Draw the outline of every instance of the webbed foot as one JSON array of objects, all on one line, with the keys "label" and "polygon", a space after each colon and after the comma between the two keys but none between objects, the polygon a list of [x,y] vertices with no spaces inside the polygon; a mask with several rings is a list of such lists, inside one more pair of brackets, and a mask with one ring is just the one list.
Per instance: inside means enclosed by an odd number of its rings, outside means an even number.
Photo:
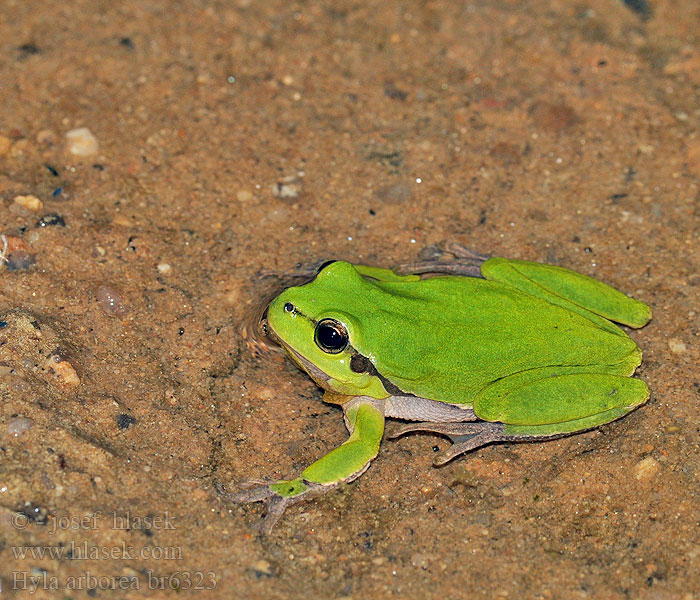
[{"label": "webbed foot", "polygon": [[242,484],[239,492],[230,492],[226,490],[223,484],[215,481],[214,486],[218,494],[224,499],[234,503],[241,504],[257,502],[265,502],[266,512],[264,518],[254,527],[263,536],[269,535],[275,525],[288,507],[306,498],[312,494],[328,487],[323,485],[305,481],[300,478],[295,480],[270,482],[263,480],[251,480]]},{"label": "webbed foot", "polygon": [[453,444],[449,449],[436,457],[433,461],[434,466],[441,466],[464,453],[495,442],[512,440],[513,436],[503,435],[504,426],[500,423],[484,422],[450,423],[426,422],[406,424],[387,436],[390,439],[395,439],[407,433],[417,431],[424,431],[446,435],[452,440]]},{"label": "webbed foot", "polygon": [[396,272],[402,274],[428,274],[435,273],[474,277],[482,277],[480,267],[489,257],[471,250],[460,244],[453,242],[447,242],[439,246],[428,247],[421,252],[421,262],[410,264],[402,264],[395,268]]}]

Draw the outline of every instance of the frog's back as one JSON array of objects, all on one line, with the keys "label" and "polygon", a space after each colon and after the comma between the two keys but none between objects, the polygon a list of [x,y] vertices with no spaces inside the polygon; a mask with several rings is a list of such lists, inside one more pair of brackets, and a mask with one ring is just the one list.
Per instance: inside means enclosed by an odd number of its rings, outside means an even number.
[{"label": "frog's back", "polygon": [[358,351],[372,357],[378,371],[403,391],[436,400],[455,403],[470,403],[476,394],[487,385],[506,376],[532,369],[556,366],[600,365],[601,371],[630,374],[639,363],[641,355],[635,343],[621,330],[611,325],[604,328],[596,320],[520,291],[509,285],[476,278],[440,276],[419,281],[395,282],[368,281],[367,296],[348,299],[362,324],[362,337],[357,346]]}]

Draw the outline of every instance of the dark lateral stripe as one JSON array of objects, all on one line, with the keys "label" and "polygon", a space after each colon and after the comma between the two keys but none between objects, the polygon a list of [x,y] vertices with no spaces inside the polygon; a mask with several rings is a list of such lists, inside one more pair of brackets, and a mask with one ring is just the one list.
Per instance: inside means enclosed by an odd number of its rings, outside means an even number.
[{"label": "dark lateral stripe", "polygon": [[356,373],[367,373],[372,376],[379,378],[387,392],[392,395],[411,396],[412,394],[405,393],[397,386],[391,382],[385,377],[379,373],[374,365],[368,357],[362,355],[356,351],[354,351],[351,357],[350,366],[351,370]]}]

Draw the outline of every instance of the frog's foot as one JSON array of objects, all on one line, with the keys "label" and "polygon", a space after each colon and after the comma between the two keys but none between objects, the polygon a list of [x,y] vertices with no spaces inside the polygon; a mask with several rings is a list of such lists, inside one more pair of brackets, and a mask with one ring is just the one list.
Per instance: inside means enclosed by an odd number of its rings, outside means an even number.
[{"label": "frog's foot", "polygon": [[444,253],[452,254],[456,258],[466,260],[484,262],[490,257],[470,249],[463,245],[456,242],[447,241],[443,244]]},{"label": "frog's foot", "polygon": [[396,268],[397,272],[403,274],[428,274],[435,273],[474,277],[482,277],[480,267],[489,257],[468,249],[463,245],[452,242],[447,242],[440,247],[428,247],[421,252],[421,262],[401,265]]},{"label": "frog's foot", "polygon": [[504,425],[500,423],[484,422],[454,423],[424,422],[407,424],[388,436],[391,440],[409,432],[418,431],[426,431],[446,435],[452,440],[453,444],[448,450],[436,457],[432,462],[436,466],[443,465],[464,453],[489,444],[502,441],[511,441],[515,437],[504,434]]},{"label": "frog's foot", "polygon": [[288,507],[316,493],[328,491],[329,486],[299,480],[272,482],[261,480],[252,480],[242,484],[239,492],[228,492],[220,482],[215,482],[214,486],[218,494],[224,499],[233,503],[242,504],[256,502],[264,502],[266,507],[265,517],[259,522],[256,528],[261,535],[268,535]]}]

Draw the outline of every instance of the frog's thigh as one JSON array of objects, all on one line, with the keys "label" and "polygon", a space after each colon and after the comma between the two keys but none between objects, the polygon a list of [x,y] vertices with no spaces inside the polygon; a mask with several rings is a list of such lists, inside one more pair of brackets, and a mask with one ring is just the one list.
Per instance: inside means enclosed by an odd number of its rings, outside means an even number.
[{"label": "frog's thigh", "polygon": [[626,295],[614,288],[598,280],[562,267],[525,261],[496,257],[488,260],[481,267],[482,274],[487,279],[511,285],[534,296],[541,297],[552,301],[551,293],[557,298],[562,298],[607,319],[637,328],[647,323],[651,317],[650,308],[643,303]]},{"label": "frog's thigh", "polygon": [[537,437],[566,434],[591,428],[619,418],[645,402],[649,395],[648,388],[643,381],[627,377],[602,373],[563,373],[524,382],[522,374],[511,376],[491,385],[478,395],[474,403],[474,411],[479,418],[488,421],[505,423],[504,434],[508,436]]}]

